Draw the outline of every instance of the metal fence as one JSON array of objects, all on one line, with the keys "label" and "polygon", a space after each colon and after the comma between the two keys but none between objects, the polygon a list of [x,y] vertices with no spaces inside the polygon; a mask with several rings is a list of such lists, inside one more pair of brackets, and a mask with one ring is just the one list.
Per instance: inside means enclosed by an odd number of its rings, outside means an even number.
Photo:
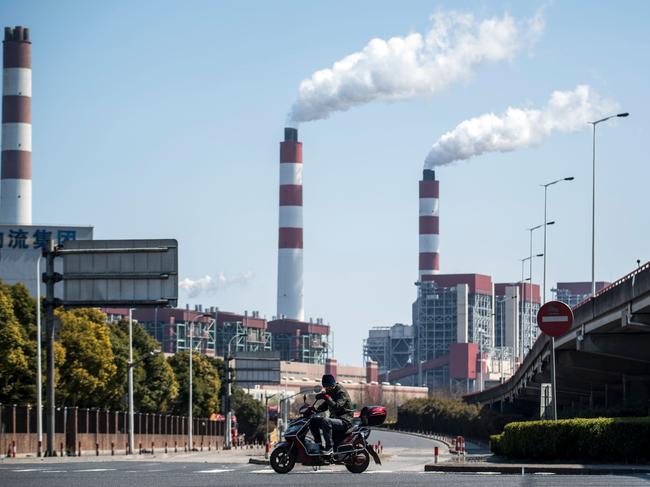
[{"label": "metal fence", "polygon": [[[70,407],[56,408],[55,426],[55,443],[58,454],[74,456],[86,453],[110,452],[114,454],[124,454],[127,448],[128,438],[128,412]],[[189,422],[187,417],[152,413],[134,413],[134,452],[143,451],[150,453],[156,449],[170,451],[186,451],[188,447]],[[30,453],[37,454],[40,448],[37,436],[37,414],[35,406],[25,405],[10,405],[0,404],[0,454],[21,454]],[[193,418],[193,445],[195,449],[210,449],[223,446],[224,422],[201,418]]]}]

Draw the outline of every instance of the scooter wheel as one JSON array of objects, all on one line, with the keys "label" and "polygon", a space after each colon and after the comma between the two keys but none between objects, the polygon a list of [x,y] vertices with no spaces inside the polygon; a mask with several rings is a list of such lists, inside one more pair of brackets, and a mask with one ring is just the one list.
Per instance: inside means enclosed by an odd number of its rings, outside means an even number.
[{"label": "scooter wheel", "polygon": [[289,446],[282,446],[273,450],[270,459],[270,465],[276,473],[285,474],[289,472],[294,468],[296,459]]},{"label": "scooter wheel", "polygon": [[[348,461],[345,466],[349,472],[354,473],[362,473],[368,468],[370,461],[370,457],[367,451],[365,449],[362,451],[357,453],[350,457]],[[361,447],[364,445],[355,445],[355,448]]]}]

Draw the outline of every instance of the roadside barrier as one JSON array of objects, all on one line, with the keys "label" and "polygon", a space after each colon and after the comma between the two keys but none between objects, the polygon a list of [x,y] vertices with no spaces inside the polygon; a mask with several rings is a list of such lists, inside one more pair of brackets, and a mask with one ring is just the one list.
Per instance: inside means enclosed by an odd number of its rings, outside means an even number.
[{"label": "roadside barrier", "polygon": [[435,446],[437,447],[434,447],[434,463],[438,464],[439,452],[439,447]]}]

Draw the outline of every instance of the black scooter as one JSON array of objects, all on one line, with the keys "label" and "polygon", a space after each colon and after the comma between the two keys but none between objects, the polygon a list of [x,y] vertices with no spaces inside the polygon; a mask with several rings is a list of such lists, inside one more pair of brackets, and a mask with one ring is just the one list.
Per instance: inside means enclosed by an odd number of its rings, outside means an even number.
[{"label": "black scooter", "polygon": [[279,442],[275,447],[270,458],[270,463],[275,472],[284,474],[290,472],[298,462],[306,466],[311,466],[315,468],[326,465],[344,465],[350,473],[361,473],[368,469],[371,456],[376,464],[381,464],[380,458],[367,441],[371,431],[368,426],[382,424],[387,414],[385,408],[381,406],[371,406],[363,408],[360,418],[360,424],[354,424],[346,431],[333,431],[334,452],[330,455],[321,455],[320,446],[307,436],[310,431],[309,425],[312,419],[320,414],[314,406],[318,400],[314,401],[311,405],[307,405],[305,396],[304,404],[299,411],[301,417],[290,421],[287,429],[284,434],[284,441]]}]

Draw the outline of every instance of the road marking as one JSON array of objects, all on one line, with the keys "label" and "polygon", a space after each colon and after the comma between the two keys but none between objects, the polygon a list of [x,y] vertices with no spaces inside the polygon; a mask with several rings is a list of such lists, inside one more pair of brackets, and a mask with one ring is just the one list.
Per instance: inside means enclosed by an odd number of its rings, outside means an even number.
[{"label": "road marking", "polygon": [[535,473],[533,474],[535,475],[555,475],[555,472],[537,472]]},{"label": "road marking", "polygon": [[42,470],[42,473],[65,473],[68,471],[64,470]]},{"label": "road marking", "polygon": [[99,472],[110,471],[114,471],[117,469],[111,468],[96,468],[92,469],[85,469],[75,470],[71,470],[71,472]]},{"label": "road marking", "polygon": [[385,474],[391,473],[395,473],[391,470],[372,470],[374,471],[369,471],[366,473],[373,474],[378,474],[387,473]]},{"label": "road marking", "polygon": [[204,470],[198,471],[195,473],[217,473],[230,472],[234,470],[235,469],[212,469],[208,470]]},{"label": "road marking", "polygon": [[273,473],[275,472],[271,469],[262,469],[260,470],[256,470],[249,472],[252,473]]},{"label": "road marking", "polygon": [[11,470],[14,472],[31,472],[40,471],[44,469],[42,468],[30,468],[26,469],[17,469]]},{"label": "road marking", "polygon": [[500,475],[501,473],[497,471],[485,471],[483,472],[473,472],[473,473],[481,475]]}]

